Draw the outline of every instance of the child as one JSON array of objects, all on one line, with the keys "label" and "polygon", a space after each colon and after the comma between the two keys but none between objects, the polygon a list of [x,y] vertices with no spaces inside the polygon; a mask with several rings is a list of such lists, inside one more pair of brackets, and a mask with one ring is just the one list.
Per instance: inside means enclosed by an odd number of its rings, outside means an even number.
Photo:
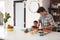
[{"label": "child", "polygon": [[32,30],[38,29],[38,21],[34,21],[33,24],[35,25],[32,26]]},{"label": "child", "polygon": [[31,32],[32,34],[36,34],[38,31],[38,21],[34,21],[33,23],[34,25],[32,27]]}]

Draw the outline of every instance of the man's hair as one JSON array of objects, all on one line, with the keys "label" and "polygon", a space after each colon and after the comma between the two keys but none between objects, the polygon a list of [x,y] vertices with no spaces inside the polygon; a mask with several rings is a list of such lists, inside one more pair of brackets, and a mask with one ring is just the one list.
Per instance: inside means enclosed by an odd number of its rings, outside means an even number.
[{"label": "man's hair", "polygon": [[35,20],[34,22],[38,23],[39,22]]},{"label": "man's hair", "polygon": [[37,13],[43,12],[46,11],[44,7],[39,7],[37,11]]}]

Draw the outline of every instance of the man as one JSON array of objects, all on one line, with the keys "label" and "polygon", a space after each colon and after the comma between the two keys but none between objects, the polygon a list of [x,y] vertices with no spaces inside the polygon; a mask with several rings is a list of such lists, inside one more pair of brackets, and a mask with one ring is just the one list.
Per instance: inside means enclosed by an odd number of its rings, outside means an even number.
[{"label": "man", "polygon": [[57,26],[54,21],[52,15],[51,15],[48,13],[47,12],[45,9],[46,8],[40,7],[39,8],[37,11],[37,14],[38,12],[41,16],[39,19],[39,25],[41,23],[42,28],[53,28]]}]

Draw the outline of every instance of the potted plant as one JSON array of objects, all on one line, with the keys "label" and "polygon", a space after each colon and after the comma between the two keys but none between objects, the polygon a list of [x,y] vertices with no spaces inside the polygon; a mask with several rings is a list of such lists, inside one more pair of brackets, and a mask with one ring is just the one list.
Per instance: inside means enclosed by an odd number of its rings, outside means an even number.
[{"label": "potted plant", "polygon": [[4,16],[5,16],[4,19],[4,28],[6,28],[6,23],[7,23],[9,18],[12,16],[9,15],[11,14],[6,12]]}]

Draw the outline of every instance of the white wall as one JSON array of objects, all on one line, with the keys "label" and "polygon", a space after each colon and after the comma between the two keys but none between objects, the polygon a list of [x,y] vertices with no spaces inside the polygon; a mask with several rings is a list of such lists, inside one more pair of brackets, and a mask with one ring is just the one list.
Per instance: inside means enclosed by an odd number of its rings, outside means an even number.
[{"label": "white wall", "polygon": [[0,13],[1,11],[4,15],[5,11],[5,1],[4,0],[0,0]]},{"label": "white wall", "polygon": [[50,0],[44,0],[42,1],[43,7],[47,10],[49,8],[50,4]]},{"label": "white wall", "polygon": [[13,0],[5,0],[5,12],[6,12],[10,13],[11,17],[8,21],[7,24],[8,26],[8,24],[13,25],[13,11],[14,13],[13,8]]},{"label": "white wall", "polygon": [[6,1],[4,0],[0,0],[1,1]]}]

